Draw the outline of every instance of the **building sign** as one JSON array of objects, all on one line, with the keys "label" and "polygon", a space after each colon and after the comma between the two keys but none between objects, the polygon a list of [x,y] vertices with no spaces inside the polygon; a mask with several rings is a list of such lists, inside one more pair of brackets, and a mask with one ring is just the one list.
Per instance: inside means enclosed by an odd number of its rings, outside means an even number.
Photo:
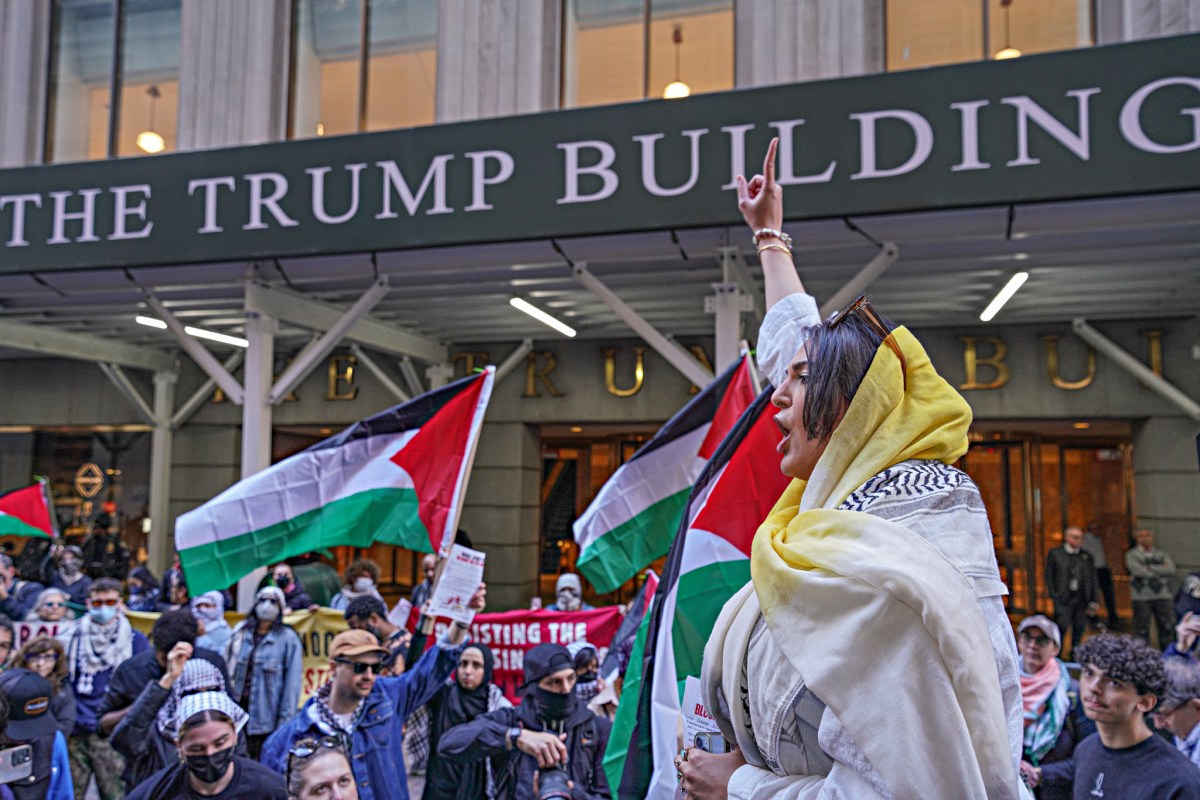
[{"label": "building sign", "polygon": [[331,137],[231,149],[0,171],[0,273],[181,263],[398,249],[739,223],[732,195],[735,174],[755,172],[770,136],[781,136],[778,173],[790,215],[798,219],[1195,189],[1200,171],[1200,34],[990,62],[696,96],[682,101],[652,101],[345,137]]},{"label": "building sign", "polygon": [[96,464],[89,462],[80,467],[77,471],[74,478],[74,485],[76,490],[82,497],[90,500],[96,496],[104,486],[105,480],[104,474]]}]

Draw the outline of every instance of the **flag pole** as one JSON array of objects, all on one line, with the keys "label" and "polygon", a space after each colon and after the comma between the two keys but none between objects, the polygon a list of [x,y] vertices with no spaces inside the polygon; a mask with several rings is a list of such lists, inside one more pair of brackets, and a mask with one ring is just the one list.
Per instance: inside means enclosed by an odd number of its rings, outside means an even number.
[{"label": "flag pole", "polygon": [[[432,598],[440,581],[456,536],[470,476],[481,432],[483,415],[479,409],[480,405],[486,412],[494,380],[496,369],[494,365],[489,365],[482,369],[488,374],[485,378],[485,387],[481,393],[472,423],[472,428],[469,440],[469,448],[464,459],[461,482],[456,494],[454,506],[448,518],[437,553],[438,560],[429,595]],[[419,615],[417,627],[419,631],[428,635],[433,632],[435,620],[417,609]]]}]

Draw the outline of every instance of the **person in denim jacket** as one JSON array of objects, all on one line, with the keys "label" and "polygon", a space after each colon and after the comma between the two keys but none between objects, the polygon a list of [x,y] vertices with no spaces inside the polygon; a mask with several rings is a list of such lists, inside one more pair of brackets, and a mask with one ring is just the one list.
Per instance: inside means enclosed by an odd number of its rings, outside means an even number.
[{"label": "person in denim jacket", "polygon": [[[333,675],[304,706],[298,714],[266,740],[260,760],[267,767],[282,774],[287,771],[290,751],[303,739],[337,739],[352,756],[352,769],[360,800],[409,800],[403,749],[404,727],[410,715],[430,700],[447,681],[467,643],[468,625],[455,621],[437,643],[398,677],[378,677],[388,651],[366,630],[350,630],[335,636],[330,651]],[[478,613],[485,605],[486,588],[482,583],[471,599],[469,607]]]},{"label": "person in denim jacket", "polygon": [[289,627],[283,624],[283,616],[287,608],[283,591],[277,587],[267,586],[259,590],[255,605],[246,619],[234,628],[225,653],[231,679],[230,693],[250,715],[246,730],[250,758],[257,758],[266,738],[295,714],[299,703],[302,680],[302,645],[298,635]]}]

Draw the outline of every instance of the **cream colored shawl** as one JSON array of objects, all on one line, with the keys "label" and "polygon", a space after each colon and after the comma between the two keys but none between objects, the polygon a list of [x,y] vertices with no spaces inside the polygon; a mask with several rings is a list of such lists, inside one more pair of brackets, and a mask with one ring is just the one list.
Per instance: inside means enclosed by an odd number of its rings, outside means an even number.
[{"label": "cream colored shawl", "polygon": [[[743,589],[724,608],[705,654],[705,689],[711,708],[728,710],[720,725],[745,748],[754,744],[737,723],[757,703],[739,696],[755,606],[760,607],[774,642],[809,688],[837,718],[873,765],[893,798],[1016,798],[1018,794],[997,670],[987,629],[970,581],[929,542],[902,526],[862,513],[837,509],[850,494],[874,475],[909,458],[953,462],[965,452],[971,415],[968,405],[935,371],[920,344],[904,327],[893,332],[907,363],[905,381],[899,360],[887,345],[880,347],[860,388],[808,482],[793,481],[755,536],[751,562],[754,599]],[[752,753],[750,763],[763,762],[760,753]]]}]

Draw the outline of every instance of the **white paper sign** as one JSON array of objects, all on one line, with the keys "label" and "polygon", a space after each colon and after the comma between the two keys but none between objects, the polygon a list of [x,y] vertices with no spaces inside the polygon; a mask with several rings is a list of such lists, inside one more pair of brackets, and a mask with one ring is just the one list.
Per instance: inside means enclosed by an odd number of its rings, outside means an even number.
[{"label": "white paper sign", "polygon": [[430,615],[436,617],[443,617],[469,624],[474,617],[475,611],[467,606],[482,581],[485,562],[485,553],[455,544],[446,561],[439,580],[434,589],[431,600],[432,604]]},{"label": "white paper sign", "polygon": [[411,614],[412,606],[411,602],[406,598],[400,598],[396,605],[389,612],[387,618],[390,623],[401,628],[407,629],[409,618]]},{"label": "white paper sign", "polygon": [[684,737],[684,747],[694,746],[696,734],[718,732],[718,727],[714,719],[704,706],[701,697],[701,684],[699,678],[692,676],[688,676],[685,681],[685,685],[681,709],[683,717]]}]

